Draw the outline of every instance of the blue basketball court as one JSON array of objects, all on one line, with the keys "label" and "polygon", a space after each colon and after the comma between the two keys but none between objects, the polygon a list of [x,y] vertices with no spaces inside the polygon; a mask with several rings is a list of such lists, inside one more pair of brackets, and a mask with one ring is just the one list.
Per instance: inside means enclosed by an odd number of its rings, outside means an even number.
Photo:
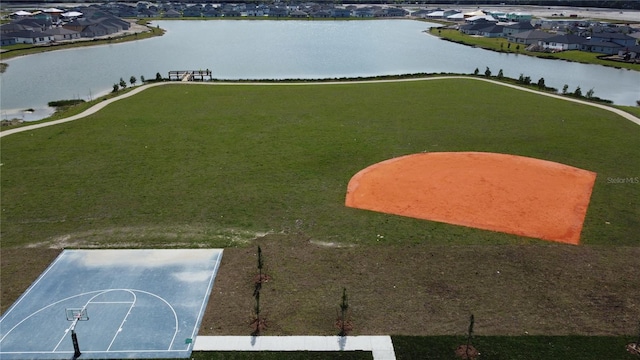
[{"label": "blue basketball court", "polygon": [[[0,319],[0,359],[71,359],[80,351],[79,358],[108,359],[137,358],[188,358],[191,352],[222,256],[222,249],[164,249],[160,250],[65,250],[54,261]],[[77,348],[72,340],[72,332],[77,336]]]}]

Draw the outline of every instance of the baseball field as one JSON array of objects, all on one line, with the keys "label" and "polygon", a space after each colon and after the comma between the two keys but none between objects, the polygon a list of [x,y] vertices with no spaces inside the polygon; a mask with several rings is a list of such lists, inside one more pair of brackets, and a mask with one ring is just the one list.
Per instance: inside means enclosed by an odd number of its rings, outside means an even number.
[{"label": "baseball field", "polygon": [[[80,120],[3,137],[1,144],[2,195],[1,306],[3,313],[63,248],[177,248],[218,247],[226,248],[200,331],[201,335],[249,335],[257,245],[261,246],[270,280],[264,287],[262,305],[268,319],[268,335],[332,335],[343,287],[349,292],[354,334],[398,336],[398,343],[414,350],[426,341],[438,350],[444,341],[457,342],[466,332],[470,313],[475,315],[475,331],[487,349],[511,338],[525,348],[533,340],[538,350],[553,340],[578,336],[578,345],[608,339],[625,359],[624,343],[637,337],[640,314],[640,156],[640,126],[610,111],[466,78],[400,82],[328,84],[196,85],[155,86]],[[365,168],[406,155],[477,153],[506,155],[558,164],[591,176],[591,184],[572,187],[572,180],[547,174],[540,189],[556,188],[531,205],[518,208],[520,219],[544,218],[549,224],[569,222],[572,241],[550,241],[533,233],[514,232],[513,218],[499,215],[505,223],[494,228],[442,218],[407,216],[400,212],[345,206],[350,180]],[[480,195],[516,177],[514,195],[537,188],[522,181],[542,174],[505,170],[492,162],[494,178],[468,176],[472,165],[447,175],[448,187],[432,187],[421,203],[434,199],[446,209],[447,195],[466,188]],[[562,208],[549,205],[555,196],[581,199],[578,205]],[[395,192],[417,193],[420,181],[396,186]],[[484,179],[493,183],[479,190],[473,183]],[[446,211],[454,216],[462,201]],[[491,213],[490,200],[480,213]],[[499,352],[493,358],[514,358]],[[570,221],[577,212],[578,227]],[[522,205],[527,196],[512,203]]]}]

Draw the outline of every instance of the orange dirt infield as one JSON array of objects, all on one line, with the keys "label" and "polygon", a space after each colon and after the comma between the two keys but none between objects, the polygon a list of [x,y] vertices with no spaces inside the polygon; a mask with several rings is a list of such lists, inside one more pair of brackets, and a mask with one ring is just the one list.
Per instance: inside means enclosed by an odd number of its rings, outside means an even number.
[{"label": "orange dirt infield", "polygon": [[597,173],[553,162],[514,155],[474,152],[444,152],[440,153],[423,153],[399,157],[378,163],[364,169],[353,176],[348,185],[345,204],[350,207],[507,233],[577,245],[580,240],[580,235]]}]

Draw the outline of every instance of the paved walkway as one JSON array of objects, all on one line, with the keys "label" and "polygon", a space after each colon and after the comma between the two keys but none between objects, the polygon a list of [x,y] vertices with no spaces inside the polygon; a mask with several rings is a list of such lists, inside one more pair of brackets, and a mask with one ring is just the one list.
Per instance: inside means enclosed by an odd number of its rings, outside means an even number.
[{"label": "paved walkway", "polygon": [[481,77],[459,76],[436,76],[432,77],[399,79],[331,82],[302,82],[298,83],[292,82],[271,83],[219,82],[178,82],[174,81],[154,83],[140,86],[124,94],[101,102],[79,114],[71,117],[52,121],[5,130],[0,132],[0,138],[16,133],[32,130],[39,128],[63,123],[80,119],[92,114],[114,102],[134,95],[151,87],[163,85],[179,84],[210,85],[216,86],[235,85],[257,85],[264,86],[268,85],[277,86],[337,84],[349,84],[360,83],[383,82],[421,81],[463,78],[490,82],[499,85],[510,87],[518,90],[530,92],[559,99],[596,107],[613,112],[639,125],[640,125],[640,119],[626,112],[610,106],[586,101],[556,94],[538,91],[520,86],[504,83],[496,80],[486,79]]},{"label": "paved walkway", "polygon": [[333,336],[259,336],[255,337],[249,336],[197,336],[193,347],[193,351],[367,351],[371,351],[374,360],[396,360],[395,353],[390,336],[349,336],[345,337]]}]

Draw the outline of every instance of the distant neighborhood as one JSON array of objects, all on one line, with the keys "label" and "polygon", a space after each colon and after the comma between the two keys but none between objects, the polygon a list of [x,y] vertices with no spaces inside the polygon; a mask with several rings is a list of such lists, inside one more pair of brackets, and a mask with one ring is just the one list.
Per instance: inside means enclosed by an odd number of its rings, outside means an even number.
[{"label": "distant neighborhood", "polygon": [[640,62],[640,31],[636,28],[593,20],[585,20],[559,14],[551,18],[534,18],[531,14],[515,12],[509,13],[479,10],[467,12],[452,9],[422,8],[411,10],[402,7],[385,5],[375,6],[365,6],[309,3],[291,5],[238,3],[234,4],[200,4],[139,2],[135,5],[119,3],[108,3],[62,9],[51,8],[34,11],[19,10],[10,14],[11,22],[0,25],[0,37],[2,47],[17,44],[45,44],[108,36],[128,30],[131,26],[131,19],[160,18],[218,18],[259,17],[309,19],[314,18],[412,18],[446,22],[458,31],[473,36],[505,38],[510,42],[534,51],[557,52],[567,50],[578,50],[616,56],[625,61]]}]

